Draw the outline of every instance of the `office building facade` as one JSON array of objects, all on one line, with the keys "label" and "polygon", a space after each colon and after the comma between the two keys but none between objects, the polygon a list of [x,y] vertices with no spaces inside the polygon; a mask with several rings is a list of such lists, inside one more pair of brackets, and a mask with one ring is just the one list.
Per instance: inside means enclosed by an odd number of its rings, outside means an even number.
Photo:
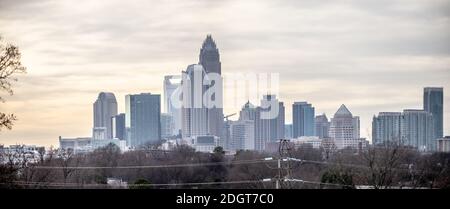
[{"label": "office building facade", "polygon": [[424,110],[432,114],[434,122],[434,136],[437,140],[437,138],[442,138],[443,136],[443,111],[444,113],[443,105],[444,101],[443,88],[439,87],[426,87],[425,89],[424,87],[423,104]]},{"label": "office building facade", "polygon": [[436,139],[434,136],[435,131],[434,127],[434,123],[432,114],[424,110],[418,109],[407,109],[403,111],[401,122],[401,138],[404,144],[417,148],[421,151],[434,151],[436,147]]},{"label": "office building facade", "polygon": [[359,117],[354,117],[343,103],[338,110],[331,119],[329,133],[329,137],[333,139],[337,149],[342,149],[348,147],[359,149],[359,148],[363,147],[362,143],[365,143],[365,139],[360,139],[359,132]]},{"label": "office building facade", "polygon": [[324,114],[323,114],[315,117],[314,121],[315,129],[315,135],[319,137],[321,139],[327,138],[329,137],[329,133],[330,123],[326,115]]},{"label": "office building facade", "polygon": [[293,138],[296,138],[302,136],[314,136],[315,129],[314,124],[314,119],[315,111],[314,107],[306,102],[295,102],[292,106],[293,113],[292,117],[293,125]]},{"label": "office building facade", "polygon": [[126,127],[129,131],[129,136],[127,136],[127,141],[128,146],[133,147],[140,147],[138,146],[159,142],[161,139],[161,126],[160,117],[161,113],[160,102],[160,95],[148,93],[140,93],[142,94],[126,95],[125,99],[126,103]]},{"label": "office building facade", "polygon": [[[97,100],[94,102],[93,107],[93,119],[94,121],[93,126],[93,130],[98,130],[103,127],[104,127],[106,136],[103,138],[107,138],[109,139],[113,138],[113,129],[112,125],[111,118],[117,115],[117,102],[114,94],[110,92],[101,92],[98,96]],[[95,135],[94,132],[93,135]]]},{"label": "office building facade", "polygon": [[395,142],[402,142],[401,135],[401,130],[402,112],[380,112],[378,115],[373,117],[372,126],[372,143],[376,145],[385,144],[392,141]]},{"label": "office building facade", "polygon": [[[284,136],[285,130],[284,131],[285,122],[285,108],[283,102],[279,102],[275,95],[263,95],[263,99],[261,101],[261,106],[256,108],[255,117],[255,150],[265,150],[266,144],[270,142],[275,142],[286,137]],[[268,104],[278,104],[278,109],[277,114],[273,117],[269,119],[264,117],[265,113],[269,112],[269,107],[275,109]]]}]

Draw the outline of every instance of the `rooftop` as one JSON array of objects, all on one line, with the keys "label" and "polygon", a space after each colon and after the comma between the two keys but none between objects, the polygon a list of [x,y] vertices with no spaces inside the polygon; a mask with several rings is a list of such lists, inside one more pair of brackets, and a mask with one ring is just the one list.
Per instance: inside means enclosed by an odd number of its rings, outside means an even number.
[{"label": "rooftop", "polygon": [[352,117],[352,114],[344,104],[342,104],[335,114],[334,117]]}]

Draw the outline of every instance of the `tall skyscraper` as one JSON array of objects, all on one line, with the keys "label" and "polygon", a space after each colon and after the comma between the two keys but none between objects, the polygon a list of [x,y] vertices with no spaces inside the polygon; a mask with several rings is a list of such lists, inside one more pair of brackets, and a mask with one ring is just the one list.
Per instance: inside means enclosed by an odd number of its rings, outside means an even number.
[{"label": "tall skyscraper", "polygon": [[293,113],[293,138],[296,138],[302,136],[314,136],[314,119],[315,111],[314,107],[306,102],[296,102],[292,105]]},{"label": "tall skyscraper", "polygon": [[434,122],[434,136],[437,140],[437,138],[442,138],[443,136],[443,101],[444,103],[443,96],[443,88],[441,87],[426,87],[424,89],[423,102],[424,110],[432,114]]},{"label": "tall skyscraper", "polygon": [[401,122],[402,114],[399,112],[380,112],[378,115],[373,117],[372,126],[372,143],[376,145],[385,143],[389,141],[401,141]]},{"label": "tall skyscraper", "polygon": [[[208,125],[209,133],[219,137],[219,145],[223,147],[223,131],[224,123],[223,106],[222,99],[224,98],[219,98],[219,96],[222,97],[223,87],[222,82],[218,83],[213,83],[206,88],[212,88],[213,84],[215,86],[216,92],[212,97],[216,102],[217,106],[207,109]],[[199,64],[202,65],[206,73],[207,74],[212,73],[216,73],[221,75],[221,67],[220,56],[219,51],[214,40],[212,39],[211,35],[207,35],[207,36],[202,45],[199,56]]]},{"label": "tall skyscraper", "polygon": [[[181,109],[182,113],[182,137],[184,138],[192,136],[207,135],[213,135],[219,137],[219,145],[223,147],[225,145],[223,133],[224,127],[224,122],[222,96],[222,87],[221,67],[219,51],[214,41],[210,35],[208,35],[204,42],[200,51],[199,60],[199,64],[188,66],[187,70],[183,72],[182,85],[182,92],[183,106]],[[210,99],[216,105],[204,104],[202,99],[205,94],[206,93],[213,88],[215,90]],[[211,73],[216,73],[220,80],[214,80]]]},{"label": "tall skyscraper", "polygon": [[125,118],[125,114],[123,113],[117,115],[112,118],[113,130],[113,137],[121,140],[126,140],[126,133]]},{"label": "tall skyscraper", "polygon": [[94,126],[93,129],[95,133],[92,135],[96,136],[99,130],[103,127],[105,131],[105,136],[104,137],[108,139],[112,139],[113,137],[113,131],[112,127],[111,118],[117,115],[117,102],[115,97],[113,93],[107,92],[101,92],[93,105]]},{"label": "tall skyscraper", "polygon": [[352,113],[351,113],[343,103],[338,110],[331,119],[329,133],[329,137],[333,139],[338,149],[341,149],[347,147],[359,148],[361,141],[359,137],[359,117],[353,117]]},{"label": "tall skyscraper", "polygon": [[[185,75],[182,80],[182,99],[183,105],[181,109],[182,113],[182,137],[185,138],[193,136],[209,135],[207,134],[214,135],[210,131],[209,126],[210,126],[208,114],[208,109],[203,103],[202,97],[204,92],[206,91],[207,87],[202,85],[202,81],[205,76],[204,68],[200,65],[193,64],[188,66],[187,70],[183,72]],[[199,90],[195,90],[197,86]]]},{"label": "tall skyscraper", "polygon": [[321,139],[327,138],[329,137],[329,133],[330,123],[328,120],[327,116],[324,114],[323,114],[315,117],[314,121],[315,125],[315,135],[319,137]]},{"label": "tall skyscraper", "polygon": [[434,128],[434,123],[432,114],[428,112],[423,110],[411,109],[405,109],[403,113],[401,120],[401,137],[405,144],[418,148],[421,151],[434,151],[436,146],[437,140],[434,136],[435,129]]},{"label": "tall skyscraper", "polygon": [[161,138],[161,128],[160,117],[161,113],[160,102],[160,95],[153,94],[147,93],[142,93],[140,94],[130,95],[126,95],[126,126],[129,130],[128,145],[132,147],[136,147],[150,143],[154,143],[158,142]]},{"label": "tall skyscraper", "polygon": [[171,135],[177,135],[181,129],[181,108],[176,106],[172,103],[172,96],[177,97],[174,95],[178,95],[179,91],[181,91],[180,84],[181,86],[181,78],[177,78],[177,76],[173,75],[169,75],[164,77],[164,111],[172,117],[173,123],[173,129]]},{"label": "tall skyscraper", "polygon": [[[263,99],[261,101],[261,106],[256,108],[255,117],[255,150],[265,150],[267,142],[274,142],[285,138],[284,134],[285,118],[285,108],[283,102],[279,102],[275,95],[263,95]],[[273,102],[278,103],[278,108],[279,108],[277,116],[271,119],[265,119],[262,116],[263,112],[269,111],[269,109],[263,107],[268,107],[267,103],[268,104]]]}]

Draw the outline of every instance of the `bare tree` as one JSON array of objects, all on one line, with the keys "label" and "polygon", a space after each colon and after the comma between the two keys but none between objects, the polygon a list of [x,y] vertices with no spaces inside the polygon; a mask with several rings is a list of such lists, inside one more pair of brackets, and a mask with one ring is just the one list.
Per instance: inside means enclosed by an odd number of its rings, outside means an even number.
[{"label": "bare tree", "polygon": [[76,167],[77,167],[79,162],[78,158],[75,156],[73,150],[69,149],[60,149],[58,153],[58,161],[62,169],[64,183],[66,183],[68,178],[76,169],[73,168]]},{"label": "bare tree", "polygon": [[16,167],[12,164],[9,162],[13,162],[10,152],[3,148],[3,144],[0,147],[0,189],[3,188],[15,188],[16,186],[13,182],[17,180],[17,171]]},{"label": "bare tree", "polygon": [[[12,82],[18,81],[14,74],[21,73],[26,73],[26,68],[22,65],[21,60],[21,54],[17,46],[3,42],[1,35],[0,37],[0,91],[6,91],[9,95],[13,94],[12,86]],[[13,114],[8,114],[0,112],[0,130],[3,128],[11,129],[14,121],[18,118]],[[5,102],[4,98],[0,96],[0,102]]]},{"label": "bare tree", "polygon": [[372,186],[376,189],[385,189],[389,188],[393,186],[399,176],[404,174],[408,170],[402,166],[403,164],[403,160],[408,153],[409,149],[401,145],[403,144],[397,141],[393,141],[391,142],[387,142],[383,145],[379,146],[374,146],[369,148],[364,152],[362,154],[363,165],[367,166],[367,168],[362,175],[366,179],[368,184]]}]

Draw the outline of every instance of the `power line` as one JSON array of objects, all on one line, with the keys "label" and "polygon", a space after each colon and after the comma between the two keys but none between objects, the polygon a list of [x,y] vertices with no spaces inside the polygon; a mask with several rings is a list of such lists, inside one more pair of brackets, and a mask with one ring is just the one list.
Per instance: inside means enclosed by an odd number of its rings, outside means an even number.
[{"label": "power line", "polygon": [[332,186],[350,186],[352,187],[353,185],[340,184],[334,183],[329,183],[313,181],[310,181],[298,179],[285,179],[285,181],[292,182],[304,183],[309,184],[327,185]]},{"label": "power line", "polygon": [[[306,160],[293,158],[286,158],[283,160],[290,161],[294,161],[300,163],[310,163],[317,164],[332,165],[336,165],[348,167],[353,167],[363,169],[375,169],[368,166],[355,164],[341,163],[337,163],[321,161]],[[415,170],[407,168],[389,168],[394,171],[409,172],[414,172],[429,173],[433,173],[435,174],[440,172],[432,171],[423,171]],[[383,168],[382,166],[379,168]]]},{"label": "power line", "polygon": [[[147,169],[158,168],[170,168],[193,167],[211,166],[224,165],[230,165],[253,164],[269,162],[276,162],[276,159],[256,159],[254,160],[246,160],[223,162],[217,162],[195,163],[180,164],[150,165],[122,166],[69,166],[65,167],[61,166],[36,166],[31,168],[36,169],[67,169],[78,170],[101,169],[142,169],[149,168]],[[318,161],[299,159],[293,158],[287,157],[289,158],[283,158],[282,161],[292,161],[300,163],[308,163],[328,165],[335,165],[349,167],[353,167],[363,169],[374,169],[368,166],[355,164],[342,163],[338,163],[322,161]],[[394,171],[409,172],[432,173],[440,173],[433,171],[425,171],[413,170],[406,168],[389,168]],[[269,168],[276,169],[276,168],[269,167]],[[294,169],[291,166],[290,169]]]},{"label": "power line", "polygon": [[[144,184],[127,184],[127,186],[181,186],[185,186],[206,185],[211,185],[232,184],[241,184],[260,183],[264,183],[268,181],[260,180],[242,180],[240,181],[236,181],[208,182],[200,182],[178,183],[166,183]],[[37,186],[64,187],[73,187],[77,186],[94,187],[103,187],[108,186],[110,185],[104,184],[88,184],[76,183],[42,182],[33,182],[17,181],[11,182],[16,185],[31,186]],[[7,183],[0,183],[1,184],[9,184]]]},{"label": "power line", "polygon": [[[151,165],[129,166],[70,166],[66,167],[58,166],[37,166],[33,168],[40,169],[81,169],[79,170],[86,169],[130,169],[151,168],[167,168],[188,167],[210,166],[223,165],[230,165],[249,164],[253,164],[267,162],[267,160],[261,160],[257,159],[259,160],[244,160],[238,161],[222,162],[218,162],[196,163],[181,164]],[[277,161],[275,160],[268,160],[271,161]]]},{"label": "power line", "polygon": [[[207,185],[215,185],[238,184],[264,183],[275,181],[277,179],[265,179],[263,180],[248,180],[232,181],[210,182],[198,182],[176,183],[166,183],[144,184],[127,184],[127,186],[157,187],[164,186],[184,186]],[[18,181],[14,181],[13,184],[18,185],[26,186],[61,187],[106,187],[110,185],[104,184],[90,184],[74,183],[52,182],[34,182]],[[291,182],[303,183],[308,184],[326,185],[335,186],[351,186],[353,185],[348,185],[332,183],[327,183],[297,179],[284,179],[284,181]],[[0,183],[1,184],[9,184],[7,183]]]}]

